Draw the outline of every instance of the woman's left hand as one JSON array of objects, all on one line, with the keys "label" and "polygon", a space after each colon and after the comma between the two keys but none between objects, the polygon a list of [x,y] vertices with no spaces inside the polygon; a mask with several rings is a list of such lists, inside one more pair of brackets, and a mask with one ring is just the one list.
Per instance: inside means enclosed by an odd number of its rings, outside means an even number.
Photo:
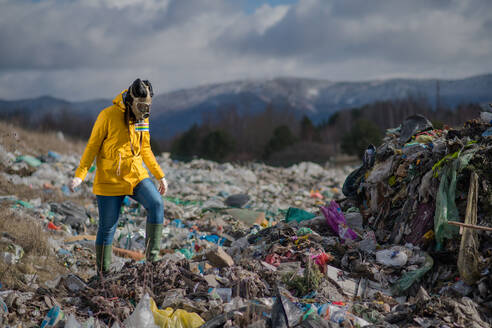
[{"label": "woman's left hand", "polygon": [[168,185],[167,180],[163,177],[159,182],[159,186],[158,190],[161,195],[165,195],[167,191],[168,187]]}]

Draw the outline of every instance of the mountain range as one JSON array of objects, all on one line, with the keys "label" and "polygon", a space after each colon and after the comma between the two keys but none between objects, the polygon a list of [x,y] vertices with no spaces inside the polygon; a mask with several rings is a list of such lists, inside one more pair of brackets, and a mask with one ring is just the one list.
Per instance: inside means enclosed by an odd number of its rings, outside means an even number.
[{"label": "mountain range", "polygon": [[[358,107],[378,101],[402,99],[413,96],[425,98],[432,105],[436,104],[437,79],[391,79],[360,82],[334,82],[326,80],[284,77],[266,80],[246,80],[206,85],[155,95],[152,106],[151,127],[153,138],[169,138],[187,129],[194,123],[199,123],[208,115],[214,115],[220,110],[227,110],[234,108],[242,115],[261,112],[269,105],[282,109],[291,109],[297,116],[307,115],[316,123],[326,120],[334,113],[340,110]],[[5,117],[15,114],[21,114],[31,123],[38,121],[49,112],[54,116],[64,111],[72,114],[94,119],[101,109],[111,105],[111,99],[98,99],[79,102],[71,102],[49,96],[43,96],[38,98],[10,101],[0,100],[0,116]],[[453,107],[466,103],[483,103],[492,102],[492,74],[485,74],[462,79],[448,80],[439,80],[439,101],[442,106]]]}]

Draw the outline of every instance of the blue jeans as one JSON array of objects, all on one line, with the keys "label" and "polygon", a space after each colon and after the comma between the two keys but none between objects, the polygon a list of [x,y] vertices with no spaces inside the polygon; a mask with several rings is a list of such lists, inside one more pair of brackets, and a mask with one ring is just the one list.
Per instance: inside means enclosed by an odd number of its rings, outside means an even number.
[{"label": "blue jeans", "polygon": [[[97,195],[97,200],[99,212],[99,224],[96,239],[96,245],[111,245],[117,226],[121,206],[124,199],[125,195],[119,196],[103,196]],[[164,217],[164,210],[162,198],[154,184],[148,177],[139,183],[134,189],[134,194],[129,196],[143,205],[147,212],[147,223],[162,224]]]}]

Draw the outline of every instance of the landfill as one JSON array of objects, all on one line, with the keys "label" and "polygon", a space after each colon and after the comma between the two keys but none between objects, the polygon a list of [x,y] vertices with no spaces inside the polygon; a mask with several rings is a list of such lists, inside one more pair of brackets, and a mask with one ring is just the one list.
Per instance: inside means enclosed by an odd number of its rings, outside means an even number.
[{"label": "landfill", "polygon": [[[492,153],[490,113],[483,113],[480,118],[464,123],[463,127],[436,129],[424,116],[412,115],[398,127],[387,131],[382,144],[377,147],[368,145],[361,165],[337,166],[329,162],[324,165],[304,162],[285,168],[256,163],[219,163],[201,159],[184,162],[172,160],[167,152],[156,157],[166,175],[170,187],[164,198],[165,223],[162,236],[161,259],[155,263],[144,261],[146,210],[129,197],[125,198],[113,246],[113,263],[109,273],[101,277],[95,270],[94,242],[97,229],[97,204],[91,190],[95,166],[78,190],[72,194],[67,188],[82,154],[50,152],[23,152],[0,145],[0,205],[4,216],[15,223],[27,222],[26,229],[37,224],[43,244],[27,244],[28,239],[5,230],[0,237],[0,318],[1,327],[280,327],[488,327],[492,324],[492,276],[490,269],[492,258]],[[21,272],[15,281],[13,272]]]}]

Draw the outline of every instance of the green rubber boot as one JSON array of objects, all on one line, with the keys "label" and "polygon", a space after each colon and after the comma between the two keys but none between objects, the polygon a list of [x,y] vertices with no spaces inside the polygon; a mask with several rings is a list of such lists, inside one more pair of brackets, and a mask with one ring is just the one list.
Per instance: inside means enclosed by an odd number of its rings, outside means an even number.
[{"label": "green rubber boot", "polygon": [[109,272],[110,266],[111,266],[112,254],[112,245],[96,245],[96,263],[97,273],[102,272],[103,274]]},{"label": "green rubber boot", "polygon": [[156,224],[146,223],[146,238],[145,242],[146,248],[145,254],[146,256],[146,260],[152,262],[158,261],[160,258],[160,249],[162,236],[163,224]]}]

